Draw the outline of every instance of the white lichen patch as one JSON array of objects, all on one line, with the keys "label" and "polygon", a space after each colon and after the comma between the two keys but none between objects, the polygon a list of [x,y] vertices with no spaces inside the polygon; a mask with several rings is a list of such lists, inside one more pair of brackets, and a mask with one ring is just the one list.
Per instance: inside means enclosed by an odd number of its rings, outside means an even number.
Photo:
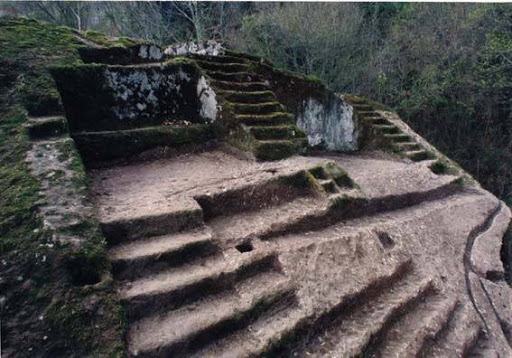
[{"label": "white lichen patch", "polygon": [[213,40],[211,40],[204,42],[187,42],[176,45],[170,45],[165,48],[164,51],[165,54],[171,56],[180,56],[188,54],[194,54],[216,56],[220,54],[223,49],[222,44]]},{"label": "white lichen patch", "polygon": [[151,116],[151,111],[158,105],[159,99],[157,92],[161,94],[169,94],[172,90],[176,88],[175,77],[174,75],[165,76],[159,68],[152,69],[135,69],[128,74],[123,73],[114,69],[106,69],[104,74],[108,85],[112,91],[114,97],[119,105],[114,106],[113,110],[118,118],[122,120],[138,117],[147,117]]},{"label": "white lichen patch", "polygon": [[209,122],[213,122],[217,117],[218,109],[218,103],[216,99],[216,95],[212,88],[208,84],[205,77],[201,76],[199,79],[197,86],[197,94],[200,104],[200,116],[204,119]]},{"label": "white lichen patch", "polygon": [[161,60],[163,56],[162,50],[157,46],[153,45],[141,45],[139,49],[139,51],[138,56],[143,59],[147,59],[157,61]]},{"label": "white lichen patch", "polygon": [[357,141],[358,137],[357,129],[353,117],[353,108],[340,98],[336,96],[333,96],[322,103],[315,99],[310,97],[302,102],[297,118],[297,125],[307,133],[308,137],[308,141],[311,146],[316,146],[322,144],[326,146],[326,149],[334,151],[352,151],[358,149]]},{"label": "white lichen patch", "polygon": [[200,77],[181,68],[167,68],[163,66],[151,65],[152,66],[114,67],[109,67],[104,71],[105,83],[114,100],[114,104],[111,108],[116,117],[121,121],[130,122],[130,125],[140,125],[133,120],[139,121],[142,126],[146,121],[154,123],[155,119],[166,119],[174,117],[184,110],[192,116],[198,116],[205,122],[212,122],[216,119],[220,108],[215,93],[204,76]]}]

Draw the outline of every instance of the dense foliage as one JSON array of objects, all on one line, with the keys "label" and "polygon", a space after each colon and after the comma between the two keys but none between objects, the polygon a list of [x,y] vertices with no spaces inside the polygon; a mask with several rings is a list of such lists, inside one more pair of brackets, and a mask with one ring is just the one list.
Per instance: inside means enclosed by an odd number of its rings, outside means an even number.
[{"label": "dense foliage", "polygon": [[240,50],[264,56],[280,67],[318,77],[337,91],[358,94],[389,104],[416,130],[449,156],[457,161],[487,188],[512,204],[511,132],[512,40],[512,4],[372,3],[261,3],[171,2],[83,3],[79,2],[27,3],[4,3],[3,13],[36,17],[82,29],[102,30],[112,35],[140,37],[162,43],[169,43],[183,40],[217,38]]},{"label": "dense foliage", "polygon": [[411,126],[476,177],[485,187],[510,203],[512,202],[511,124],[512,9],[509,5],[460,4],[359,4],[306,3],[287,5],[265,10],[244,18],[241,31],[246,43],[244,50],[265,56],[279,65],[289,69],[317,76],[337,91],[360,94],[385,103],[396,109]]}]

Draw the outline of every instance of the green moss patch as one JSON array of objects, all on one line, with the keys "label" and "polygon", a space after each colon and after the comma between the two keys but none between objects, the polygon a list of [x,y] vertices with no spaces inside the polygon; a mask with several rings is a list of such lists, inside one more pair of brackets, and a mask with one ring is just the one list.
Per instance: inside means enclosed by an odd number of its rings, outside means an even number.
[{"label": "green moss patch", "polygon": [[162,146],[173,147],[178,147],[185,144],[194,143],[202,143],[215,138],[214,128],[210,125],[190,125],[188,126],[159,126],[130,130],[100,132],[80,133],[75,134],[74,137],[78,147],[86,163],[124,158],[134,155],[153,148]]},{"label": "green moss patch", "polygon": [[271,87],[279,101],[285,105],[289,110],[295,113],[298,111],[298,106],[305,98],[313,98],[322,103],[328,101],[330,97],[335,96],[334,92],[328,89],[322,82],[315,78],[279,69],[267,64],[253,63],[252,70],[262,76],[269,81]]},{"label": "green moss patch", "polygon": [[[39,210],[48,199],[42,189],[42,180],[33,176],[25,158],[31,147],[28,134],[33,131],[24,127],[28,120],[27,111],[32,115],[39,116],[58,113],[62,111],[55,83],[46,68],[50,65],[70,65],[81,61],[76,49],[84,44],[75,38],[75,32],[71,29],[25,19],[0,20],[0,72],[2,79],[0,86],[0,212],[0,254],[2,260],[0,290],[5,300],[2,310],[2,353],[9,356],[121,356],[124,350],[122,341],[123,316],[111,284],[86,285],[101,276],[101,282],[107,282],[103,278],[109,274],[103,237],[97,223],[93,222],[56,231],[44,226]],[[67,148],[58,148],[63,160],[69,159],[78,172],[77,181],[69,184],[84,186],[86,181],[80,159],[70,143]],[[67,179],[64,172],[56,170],[51,180],[56,185]],[[32,132],[34,136],[53,131],[49,122]],[[95,274],[74,274],[78,256],[81,265]],[[80,280],[81,277],[96,276],[94,280]]]},{"label": "green moss patch", "polygon": [[277,99],[272,91],[253,91],[249,92],[237,91],[223,91],[222,96],[227,100],[231,102],[246,103],[252,103],[271,102]]},{"label": "green moss patch", "polygon": [[333,179],[339,187],[346,188],[358,188],[357,184],[352,180],[346,171],[341,168],[333,162],[327,162],[324,166],[326,172],[329,178]]},{"label": "green moss patch", "polygon": [[286,125],[284,126],[260,126],[250,127],[250,133],[258,140],[284,139],[306,138],[306,133],[295,125]]},{"label": "green moss patch", "polygon": [[236,113],[245,114],[265,114],[277,112],[281,112],[283,110],[279,102],[269,102],[267,103],[256,103],[252,104],[238,103],[231,103],[231,107]]},{"label": "green moss patch", "polygon": [[99,32],[95,31],[86,31],[79,34],[89,40],[99,45],[106,47],[129,47],[134,46],[138,44],[151,44],[151,42],[139,39],[134,39],[126,37],[111,37]]},{"label": "green moss patch", "polygon": [[282,124],[291,124],[295,123],[293,115],[289,113],[275,112],[275,113],[263,115],[235,115],[235,120],[243,124],[250,126],[264,126]]},{"label": "green moss patch", "polygon": [[50,137],[64,134],[67,130],[67,125],[64,117],[53,117],[47,119],[36,121],[29,121],[26,126],[30,139],[37,139]]},{"label": "green moss patch", "polygon": [[350,189],[355,188],[359,188],[358,186],[352,179],[348,174],[348,173],[341,168],[334,162],[326,162],[328,163],[318,165],[310,169],[309,170],[313,177],[319,180],[325,180],[332,179],[337,186],[341,188],[348,188]]},{"label": "green moss patch", "polygon": [[359,96],[352,94],[344,94],[343,97],[348,101],[354,104],[366,104],[370,106],[375,110],[389,111],[393,111],[393,109],[387,105],[382,103],[371,100],[361,96]]},{"label": "green moss patch", "polygon": [[286,158],[293,155],[297,153],[299,147],[304,144],[300,141],[296,140],[296,141],[289,140],[281,141],[256,141],[255,145],[253,150],[256,157],[261,160],[278,160]]},{"label": "green moss patch", "polygon": [[406,153],[406,157],[416,162],[421,161],[434,159],[436,158],[435,154],[429,151],[425,150],[421,150],[421,151]]},{"label": "green moss patch", "polygon": [[0,58],[10,61],[11,65],[16,72],[24,74],[19,89],[19,97],[27,110],[33,115],[49,115],[62,112],[62,108],[54,82],[51,76],[46,70],[47,65],[56,65],[76,62],[80,60],[75,48],[82,45],[74,36],[73,29],[55,26],[39,21],[23,19],[14,19],[16,20],[0,21]]},{"label": "green moss patch", "polygon": [[459,169],[448,161],[447,161],[440,159],[435,162],[429,166],[432,172],[438,175],[456,175],[460,173]]}]

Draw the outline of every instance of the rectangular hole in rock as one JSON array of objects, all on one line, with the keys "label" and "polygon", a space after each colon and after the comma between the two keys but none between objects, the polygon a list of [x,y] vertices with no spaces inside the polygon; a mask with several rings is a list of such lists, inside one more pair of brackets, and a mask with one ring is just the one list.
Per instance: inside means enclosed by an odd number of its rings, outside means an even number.
[{"label": "rectangular hole in rock", "polygon": [[250,242],[246,242],[241,244],[240,244],[236,246],[236,249],[241,253],[249,252],[253,250],[253,246]]}]

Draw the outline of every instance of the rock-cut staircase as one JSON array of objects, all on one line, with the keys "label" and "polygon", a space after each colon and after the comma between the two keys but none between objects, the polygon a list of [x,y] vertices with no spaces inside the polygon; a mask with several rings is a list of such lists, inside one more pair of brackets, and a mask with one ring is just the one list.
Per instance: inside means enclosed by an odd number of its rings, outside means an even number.
[{"label": "rock-cut staircase", "polygon": [[436,159],[436,155],[425,148],[411,136],[405,133],[396,125],[382,116],[366,101],[362,99],[353,97],[349,101],[356,113],[362,121],[364,126],[370,131],[369,135],[376,138],[380,144],[405,157],[415,162]]},{"label": "rock-cut staircase", "polygon": [[267,81],[251,69],[251,64],[257,59],[248,56],[228,51],[225,55],[211,56],[203,56],[197,55],[193,57],[199,65],[211,79],[211,83],[217,94],[225,101],[224,105],[231,112],[235,126],[240,125],[245,137],[243,141],[250,151],[260,160],[279,160],[290,156],[300,151],[307,143],[305,132],[295,125],[294,115],[287,112],[285,106],[277,100]]},{"label": "rock-cut staircase", "polygon": [[278,266],[276,254],[270,250],[253,251],[251,247],[242,245],[221,253],[213,238],[211,230],[204,225],[190,230],[161,236],[148,237],[131,242],[123,242],[109,250],[115,275],[120,285],[119,296],[125,307],[130,326],[127,336],[130,355],[141,357],[170,356],[182,356],[210,342],[224,337],[234,330],[245,326],[271,307],[293,300],[293,288]]}]

